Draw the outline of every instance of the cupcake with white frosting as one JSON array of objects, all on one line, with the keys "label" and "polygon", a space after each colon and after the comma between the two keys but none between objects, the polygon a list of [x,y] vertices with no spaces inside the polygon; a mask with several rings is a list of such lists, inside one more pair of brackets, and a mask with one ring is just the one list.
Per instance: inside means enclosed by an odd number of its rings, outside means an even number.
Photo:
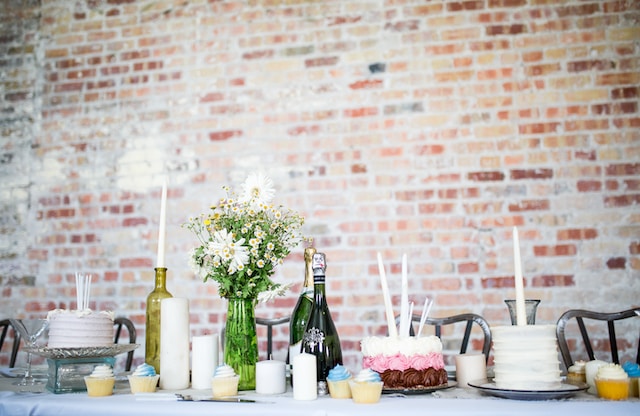
[{"label": "cupcake with white frosting", "polygon": [[215,370],[212,380],[212,389],[213,397],[217,398],[237,395],[238,389],[239,376],[237,375],[232,367],[226,364],[220,364]]},{"label": "cupcake with white frosting", "polygon": [[594,380],[596,385],[598,396],[605,399],[616,400],[626,400],[629,396],[629,378],[627,374],[621,366],[617,364],[607,364],[598,368],[598,371]]},{"label": "cupcake with white frosting", "polygon": [[361,370],[349,383],[352,397],[355,403],[366,404],[377,403],[379,400],[381,395],[383,384],[379,374],[369,368]]},{"label": "cupcake with white frosting", "polygon": [[87,389],[88,396],[97,397],[109,396],[113,394],[113,390],[115,383],[115,378],[112,367],[108,365],[97,365],[89,376],[84,377],[85,382]]}]

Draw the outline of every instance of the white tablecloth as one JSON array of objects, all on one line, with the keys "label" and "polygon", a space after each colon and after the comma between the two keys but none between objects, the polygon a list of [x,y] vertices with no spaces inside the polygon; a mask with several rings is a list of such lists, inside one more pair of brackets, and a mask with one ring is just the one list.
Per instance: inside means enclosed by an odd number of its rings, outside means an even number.
[{"label": "white tablecloth", "polygon": [[[41,388],[39,393],[13,391],[17,388],[11,384],[16,379],[0,378],[0,416],[45,415],[83,416],[168,415],[225,415],[278,416],[295,415],[318,416],[387,416],[411,414],[426,414],[442,416],[497,415],[536,415],[625,416],[640,415],[640,399],[616,402],[601,400],[586,393],[580,393],[570,399],[541,401],[523,401],[489,397],[477,391],[457,387],[428,394],[399,397],[383,395],[379,403],[367,405],[357,404],[348,399],[342,400],[332,399],[328,396],[323,396],[313,401],[295,401],[290,391],[278,396],[263,396],[252,392],[240,392],[240,396],[260,401],[254,403],[183,402],[173,399],[173,392],[161,391],[154,394],[140,396],[130,394],[126,381],[118,381],[113,396],[100,398],[88,397],[86,393],[53,394]],[[207,390],[189,390],[180,392],[197,396],[209,395]]]}]

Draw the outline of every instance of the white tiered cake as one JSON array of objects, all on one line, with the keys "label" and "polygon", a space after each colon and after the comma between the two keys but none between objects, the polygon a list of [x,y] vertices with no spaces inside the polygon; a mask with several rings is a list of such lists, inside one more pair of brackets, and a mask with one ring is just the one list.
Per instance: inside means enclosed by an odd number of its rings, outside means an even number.
[{"label": "white tiered cake", "polygon": [[498,388],[520,390],[550,390],[558,388],[561,384],[560,367],[558,356],[557,343],[554,325],[515,325],[511,326],[500,326],[491,328],[494,353],[494,380]]},{"label": "white tiered cake", "polygon": [[96,312],[89,309],[81,310],[68,310],[56,309],[48,313],[49,329],[48,347],[53,348],[70,348],[85,347],[106,346],[114,344],[114,317],[113,312],[106,311]]}]

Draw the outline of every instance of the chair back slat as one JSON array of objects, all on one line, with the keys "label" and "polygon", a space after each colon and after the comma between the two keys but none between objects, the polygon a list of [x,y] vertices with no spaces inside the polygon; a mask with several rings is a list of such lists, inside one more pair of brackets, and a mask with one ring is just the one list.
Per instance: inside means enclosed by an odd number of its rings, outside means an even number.
[{"label": "chair back slat", "polygon": [[[556,333],[559,347],[565,367],[569,368],[574,362],[571,356],[567,339],[566,328],[568,324],[572,319],[576,320],[584,346],[589,360],[596,359],[593,347],[594,347],[585,324],[585,319],[606,322],[611,354],[611,359],[613,363],[619,364],[620,351],[618,351],[618,342],[615,327],[616,322],[627,319],[638,319],[637,317],[640,313],[640,307],[637,307],[619,312],[607,313],[578,309],[574,309],[564,312],[558,320],[556,328]],[[640,365],[640,336],[637,342],[636,362]]]},{"label": "chair back slat", "polygon": [[614,321],[608,321],[608,330],[610,343],[610,347],[612,356],[612,362],[617,363],[619,363],[618,350],[616,337],[614,325]]},{"label": "chair back slat", "polygon": [[267,359],[271,359],[273,351],[273,327],[277,325],[288,323],[290,320],[290,316],[283,316],[285,317],[273,318],[268,318],[256,317],[256,325],[263,325],[267,327]]},{"label": "chair back slat", "polygon": [[467,322],[462,342],[462,346],[460,352],[462,354],[466,353],[467,348],[469,341],[472,329],[473,322],[474,321],[471,320],[467,321]]},{"label": "chair back slat", "polygon": [[582,317],[578,316],[576,318],[582,338],[586,348],[588,356],[590,360],[594,360],[594,353],[593,351],[591,342],[588,335],[584,321]]},{"label": "chair back slat", "polygon": [[[129,335],[129,343],[135,344],[137,337],[136,329],[133,323],[130,319],[123,317],[118,317],[114,319],[115,332],[114,339],[114,343],[118,343],[120,338],[123,326],[126,328]],[[125,371],[130,371],[132,366],[133,360],[134,350],[127,352],[127,358],[125,364]]]},{"label": "chair back slat", "polygon": [[0,334],[0,350],[2,349],[5,340],[7,335],[8,335],[9,329],[12,329],[13,335],[13,345],[12,345],[9,363],[9,368],[14,368],[17,357],[21,340],[19,332],[14,328],[9,319],[5,319],[0,322],[0,327],[2,328],[2,332]]}]

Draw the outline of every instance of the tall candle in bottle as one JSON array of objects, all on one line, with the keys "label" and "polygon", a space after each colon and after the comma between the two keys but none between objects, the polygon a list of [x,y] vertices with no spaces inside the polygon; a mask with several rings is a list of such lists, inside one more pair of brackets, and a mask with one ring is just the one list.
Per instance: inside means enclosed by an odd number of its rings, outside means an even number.
[{"label": "tall candle in bottle", "polygon": [[163,184],[161,198],[161,204],[159,224],[158,242],[157,253],[157,266],[155,267],[161,268],[165,267],[165,250],[166,228],[166,211],[167,189],[166,180]]},{"label": "tall candle in bottle", "polygon": [[523,277],[522,273],[520,249],[518,231],[516,227],[513,227],[514,272],[516,297],[516,312],[517,326],[526,325],[526,316]]},{"label": "tall candle in bottle", "polygon": [[184,298],[168,298],[161,301],[161,331],[160,366],[161,370],[160,377],[160,388],[171,390],[185,389],[189,387],[189,338],[190,334],[189,325],[189,309],[188,300]]}]

